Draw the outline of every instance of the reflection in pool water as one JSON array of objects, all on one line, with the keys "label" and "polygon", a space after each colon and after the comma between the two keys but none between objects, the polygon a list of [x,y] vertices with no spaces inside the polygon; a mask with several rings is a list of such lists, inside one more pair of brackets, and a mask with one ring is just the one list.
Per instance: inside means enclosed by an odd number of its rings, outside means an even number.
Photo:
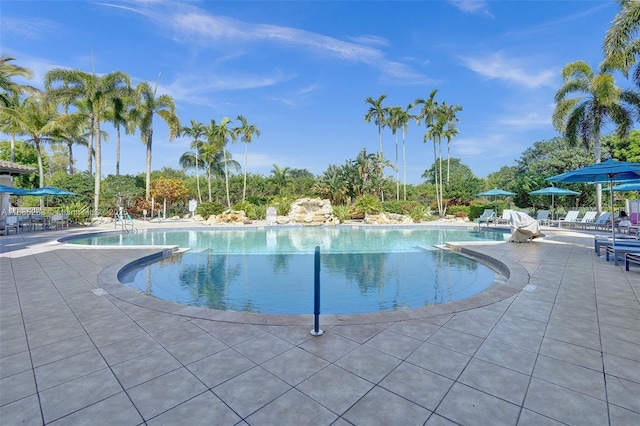
[{"label": "reflection in pool water", "polygon": [[120,276],[122,283],[161,299],[189,305],[225,310],[280,314],[310,314],[313,310],[314,247],[321,246],[322,314],[350,314],[382,312],[461,300],[477,294],[500,278],[486,266],[466,257],[433,247],[446,242],[480,240],[504,241],[504,234],[497,232],[472,232],[464,230],[440,229],[436,230],[385,228],[291,228],[283,227],[245,230],[178,231],[151,232],[128,235],[121,234],[73,241],[80,244],[143,245],[154,244],[180,245],[191,249],[181,254],[154,263],[127,268]]}]

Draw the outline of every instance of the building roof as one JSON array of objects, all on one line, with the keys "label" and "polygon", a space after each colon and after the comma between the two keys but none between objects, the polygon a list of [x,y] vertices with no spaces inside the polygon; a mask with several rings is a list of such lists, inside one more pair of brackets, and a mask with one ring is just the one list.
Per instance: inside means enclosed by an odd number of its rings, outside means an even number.
[{"label": "building roof", "polygon": [[33,167],[7,161],[0,160],[0,175],[16,175],[29,174],[33,173],[37,170]]}]

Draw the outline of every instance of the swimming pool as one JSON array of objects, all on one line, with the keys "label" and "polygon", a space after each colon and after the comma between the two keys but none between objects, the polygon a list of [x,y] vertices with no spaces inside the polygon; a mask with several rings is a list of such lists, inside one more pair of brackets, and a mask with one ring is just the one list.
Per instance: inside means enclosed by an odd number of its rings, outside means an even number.
[{"label": "swimming pool", "polygon": [[321,309],[323,314],[350,314],[373,313],[415,308],[465,299],[477,294],[502,277],[488,267],[470,258],[435,247],[446,242],[467,241],[504,241],[504,233],[488,231],[476,232],[457,229],[316,227],[269,227],[245,229],[184,230],[151,231],[134,234],[113,234],[77,239],[69,243],[95,245],[175,245],[190,249],[182,253],[150,264],[133,264],[121,271],[119,278],[124,285],[161,299],[189,305],[224,310],[276,314],[309,314],[313,312],[314,251],[317,245],[321,250]]}]

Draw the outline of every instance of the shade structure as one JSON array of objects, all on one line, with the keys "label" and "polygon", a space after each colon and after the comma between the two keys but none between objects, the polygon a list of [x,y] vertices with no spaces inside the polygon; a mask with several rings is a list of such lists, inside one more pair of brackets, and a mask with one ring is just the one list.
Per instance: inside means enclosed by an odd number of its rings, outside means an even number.
[{"label": "shade structure", "polygon": [[478,196],[511,196],[516,195],[515,193],[496,188],[491,190],[486,191],[476,194]]},{"label": "shade structure", "polygon": [[22,188],[18,188],[10,186],[4,185],[0,185],[0,193],[6,193],[16,195],[28,195],[29,190],[24,189]]},{"label": "shade structure", "polygon": [[545,188],[529,192],[530,195],[552,195],[552,221],[553,219],[554,205],[554,201],[555,195],[577,195],[581,194],[578,192],[562,188],[552,186]]},{"label": "shade structure", "polygon": [[[637,182],[623,183],[616,185],[612,187],[613,191],[620,192],[640,191],[640,181]],[[605,190],[609,190],[611,188],[602,188]]]},{"label": "shade structure", "polygon": [[78,195],[72,192],[57,188],[48,186],[44,187],[38,188],[32,190],[28,190],[26,195],[39,196],[46,196],[48,195],[59,196]]},{"label": "shade structure", "polygon": [[[640,180],[640,163],[630,162],[624,162],[610,159],[603,162],[584,167],[545,179],[552,182],[577,183],[609,183],[612,188],[614,183],[622,181],[633,180]],[[613,191],[610,191],[610,203],[612,234],[613,242],[615,245],[615,226],[613,210]]]}]

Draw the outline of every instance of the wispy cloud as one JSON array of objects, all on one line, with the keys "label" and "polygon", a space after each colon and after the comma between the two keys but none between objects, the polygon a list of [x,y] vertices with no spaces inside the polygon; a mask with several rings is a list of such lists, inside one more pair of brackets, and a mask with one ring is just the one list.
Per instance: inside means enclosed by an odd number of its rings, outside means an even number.
[{"label": "wispy cloud", "polygon": [[481,14],[493,17],[489,10],[489,3],[485,0],[448,0],[448,2],[463,12],[473,14]]},{"label": "wispy cloud", "polygon": [[60,30],[59,25],[52,21],[44,19],[24,19],[9,17],[4,17],[0,19],[2,27],[2,31],[6,33],[10,33],[14,36],[18,36],[22,38],[34,40],[42,39],[43,37],[47,37],[52,33]]},{"label": "wispy cloud", "polygon": [[171,2],[155,1],[143,3],[131,3],[131,7],[122,3],[112,4],[103,2],[102,5],[130,11],[143,15],[165,30],[170,29],[173,37],[179,41],[194,43],[205,47],[228,50],[232,48],[238,49],[247,44],[259,45],[265,43],[284,48],[297,49],[315,58],[328,57],[351,62],[362,63],[378,68],[386,77],[405,78],[404,83],[414,84],[418,81],[427,81],[424,77],[406,65],[387,60],[384,52],[378,48],[388,46],[389,42],[383,38],[371,35],[353,37],[348,41],[296,28],[260,23],[252,23],[224,16],[215,15],[190,4]]},{"label": "wispy cloud", "polygon": [[558,77],[557,71],[548,69],[535,72],[531,71],[523,60],[512,58],[507,58],[501,51],[487,56],[467,57],[462,58],[463,64],[470,69],[486,78],[504,80],[531,89],[554,86],[554,80]]}]

